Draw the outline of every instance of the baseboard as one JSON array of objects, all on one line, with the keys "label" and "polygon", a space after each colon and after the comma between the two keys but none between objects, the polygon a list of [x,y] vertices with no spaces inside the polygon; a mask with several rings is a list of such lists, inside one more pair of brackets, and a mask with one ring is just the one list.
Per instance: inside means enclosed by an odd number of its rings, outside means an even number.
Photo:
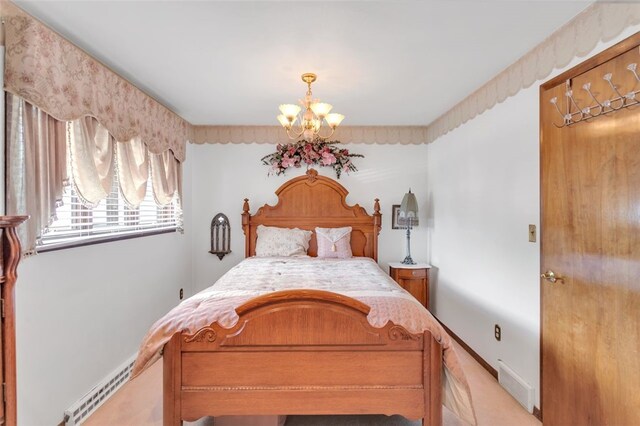
[{"label": "baseboard", "polygon": [[477,353],[458,336],[452,331],[443,323],[437,318],[436,319],[449,335],[461,346],[484,368],[498,381],[498,371],[494,368],[487,362]]},{"label": "baseboard", "polygon": [[533,414],[541,423],[542,421],[542,413],[540,409],[534,405]]},{"label": "baseboard", "polygon": [[[464,341],[437,318],[436,319],[449,335],[461,346],[486,370],[498,381],[498,372],[476,352],[468,345]],[[532,414],[542,423],[542,413],[540,409],[536,406],[534,406]]]},{"label": "baseboard", "polygon": [[67,426],[77,426],[81,424],[105,402],[129,379],[132,367],[136,357],[134,353],[128,360],[113,371],[79,400],[72,404],[64,413],[64,424]]}]

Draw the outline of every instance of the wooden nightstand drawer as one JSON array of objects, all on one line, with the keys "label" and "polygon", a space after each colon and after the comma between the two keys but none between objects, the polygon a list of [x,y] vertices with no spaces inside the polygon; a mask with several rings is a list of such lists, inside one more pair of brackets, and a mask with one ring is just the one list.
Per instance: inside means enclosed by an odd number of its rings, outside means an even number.
[{"label": "wooden nightstand drawer", "polygon": [[399,285],[410,293],[428,309],[429,305],[429,281],[428,273],[431,265],[426,264],[406,265],[399,263],[390,263],[390,275]]},{"label": "wooden nightstand drawer", "polygon": [[422,268],[420,269],[398,269],[397,274],[399,278],[410,279],[414,279],[426,278],[427,274],[427,269]]}]

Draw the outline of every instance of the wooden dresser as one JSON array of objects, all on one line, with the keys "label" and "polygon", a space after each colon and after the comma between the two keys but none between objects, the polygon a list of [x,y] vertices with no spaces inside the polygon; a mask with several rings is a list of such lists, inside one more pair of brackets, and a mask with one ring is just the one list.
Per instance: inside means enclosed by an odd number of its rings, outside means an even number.
[{"label": "wooden dresser", "polygon": [[428,309],[429,307],[429,272],[431,265],[424,263],[418,263],[414,265],[406,265],[399,262],[389,263],[389,270],[391,278],[395,280],[398,284],[410,293]]},{"label": "wooden dresser", "polygon": [[17,276],[16,271],[21,255],[20,243],[17,237],[15,228],[28,218],[24,216],[0,216],[0,228],[2,235],[2,242],[0,246],[0,279],[1,289],[0,310],[1,322],[0,351],[1,355],[0,364],[0,425],[17,426],[16,381],[15,297],[14,293]]}]

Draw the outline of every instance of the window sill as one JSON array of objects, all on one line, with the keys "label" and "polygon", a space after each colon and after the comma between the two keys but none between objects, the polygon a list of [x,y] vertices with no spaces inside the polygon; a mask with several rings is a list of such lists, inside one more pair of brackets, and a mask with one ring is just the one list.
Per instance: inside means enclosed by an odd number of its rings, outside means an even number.
[{"label": "window sill", "polygon": [[105,243],[124,240],[149,236],[163,234],[179,232],[179,228],[173,226],[172,228],[156,229],[146,231],[124,234],[106,235],[96,236],[76,241],[70,241],[36,247],[36,251],[38,254],[55,251],[66,249]]}]

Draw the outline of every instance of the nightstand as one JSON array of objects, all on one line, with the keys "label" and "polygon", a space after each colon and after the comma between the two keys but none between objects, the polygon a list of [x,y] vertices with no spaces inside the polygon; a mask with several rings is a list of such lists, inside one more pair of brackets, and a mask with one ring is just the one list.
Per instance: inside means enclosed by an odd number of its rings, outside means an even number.
[{"label": "nightstand", "polygon": [[397,262],[389,263],[389,270],[391,278],[395,280],[398,284],[410,293],[428,309],[429,307],[429,273],[430,265],[425,263],[418,263],[414,265],[408,265]]}]

